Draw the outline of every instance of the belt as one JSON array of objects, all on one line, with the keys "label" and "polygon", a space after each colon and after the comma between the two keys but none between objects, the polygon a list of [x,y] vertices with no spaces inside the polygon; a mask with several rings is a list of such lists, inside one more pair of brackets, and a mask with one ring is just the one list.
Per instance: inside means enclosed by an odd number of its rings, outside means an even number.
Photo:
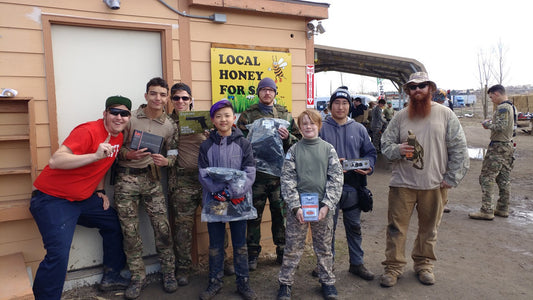
[{"label": "belt", "polygon": [[127,175],[137,175],[146,173],[150,171],[150,169],[149,167],[141,168],[132,168],[119,166],[116,168],[117,172],[126,174]]},{"label": "belt", "polygon": [[489,147],[490,146],[494,144],[506,144],[513,143],[513,141],[492,141],[489,143]]},{"label": "belt", "polygon": [[178,169],[177,172],[178,176],[197,175],[198,175],[199,172],[198,169]]},{"label": "belt", "polygon": [[31,196],[32,198],[37,196],[42,193],[40,190],[33,190],[31,194]]}]

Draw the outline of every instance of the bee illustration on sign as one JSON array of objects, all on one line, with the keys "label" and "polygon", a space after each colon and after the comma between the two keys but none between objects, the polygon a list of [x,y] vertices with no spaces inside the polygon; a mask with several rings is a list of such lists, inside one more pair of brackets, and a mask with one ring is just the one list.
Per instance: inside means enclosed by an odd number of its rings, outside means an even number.
[{"label": "bee illustration on sign", "polygon": [[284,61],[283,57],[278,60],[280,61],[277,60],[277,56],[272,56],[273,60],[272,67],[267,70],[272,71],[273,71],[275,75],[275,82],[277,83],[279,78],[279,82],[282,82],[282,78],[286,78],[285,77],[283,73],[283,69],[289,64],[285,61]]}]

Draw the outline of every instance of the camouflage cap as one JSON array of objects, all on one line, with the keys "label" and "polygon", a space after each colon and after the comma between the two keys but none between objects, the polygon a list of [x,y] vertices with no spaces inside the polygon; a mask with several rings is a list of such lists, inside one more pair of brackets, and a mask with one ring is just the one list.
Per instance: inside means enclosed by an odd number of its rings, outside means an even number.
[{"label": "camouflage cap", "polygon": [[429,80],[428,74],[425,72],[415,72],[410,75],[409,80],[409,81],[405,83],[402,87],[406,94],[409,94],[408,87],[410,85],[414,83],[414,84],[418,84],[424,82],[428,82],[434,91],[436,90],[436,85],[433,81]]}]

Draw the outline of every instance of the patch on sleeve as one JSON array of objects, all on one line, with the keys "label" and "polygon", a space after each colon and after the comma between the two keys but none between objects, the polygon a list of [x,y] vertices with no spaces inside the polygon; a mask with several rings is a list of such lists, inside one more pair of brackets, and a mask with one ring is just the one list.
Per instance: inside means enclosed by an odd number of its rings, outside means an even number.
[{"label": "patch on sleeve", "polygon": [[290,160],[291,158],[291,153],[289,152],[288,151],[285,157],[286,160]]}]

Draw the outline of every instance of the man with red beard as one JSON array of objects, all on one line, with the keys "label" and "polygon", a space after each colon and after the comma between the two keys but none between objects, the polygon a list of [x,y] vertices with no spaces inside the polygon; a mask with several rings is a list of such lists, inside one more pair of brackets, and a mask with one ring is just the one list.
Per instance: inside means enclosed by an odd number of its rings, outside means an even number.
[{"label": "man with red beard", "polygon": [[385,259],[382,263],[386,268],[379,284],[384,287],[391,287],[395,285],[406,264],[405,245],[409,222],[415,207],[418,215],[418,232],[411,256],[414,262],[414,270],[419,281],[426,285],[434,285],[433,263],[436,259],[434,251],[437,239],[437,229],[441,219],[446,199],[447,189],[457,186],[465,175],[469,167],[469,160],[465,135],[457,117],[450,109],[432,101],[432,95],[436,88],[436,84],[428,79],[427,73],[422,72],[412,73],[408,82],[402,87],[410,99],[409,105],[394,116],[382,137],[382,150],[384,155],[393,162],[388,201],[388,219]]}]

